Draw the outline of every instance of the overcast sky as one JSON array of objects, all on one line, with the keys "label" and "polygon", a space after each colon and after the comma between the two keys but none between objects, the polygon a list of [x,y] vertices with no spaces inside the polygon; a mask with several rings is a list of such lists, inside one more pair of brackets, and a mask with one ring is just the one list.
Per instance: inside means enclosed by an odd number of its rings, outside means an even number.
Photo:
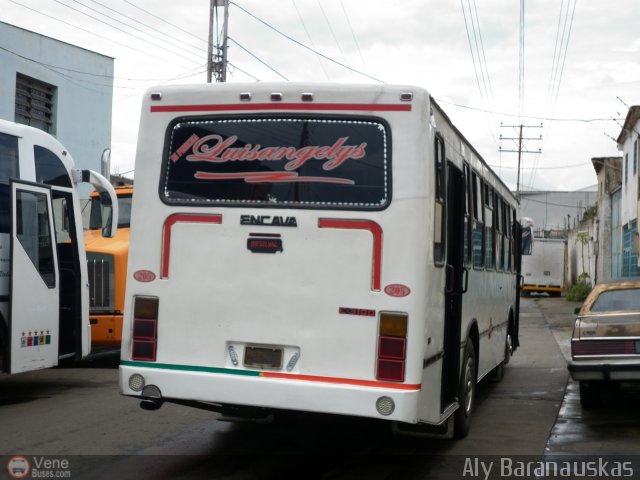
[{"label": "overcast sky", "polygon": [[[542,149],[542,154],[523,154],[522,188],[564,190],[577,190],[597,183],[590,158],[619,155],[616,141],[629,105],[640,104],[640,3],[636,0],[601,1],[553,0],[525,1],[523,30],[519,0],[474,0],[236,0],[229,8],[229,82],[288,81],[380,82],[418,85],[427,89],[437,99],[459,129],[511,187],[515,187],[517,154],[498,151],[516,149],[513,141],[498,138],[518,136],[512,125],[537,126],[524,129],[524,137],[543,137],[525,144],[527,151]],[[115,69],[112,140],[112,170],[119,174],[133,170],[141,96],[147,88],[160,83],[205,83],[209,0],[199,0],[0,0],[0,20],[5,22],[116,58]],[[284,35],[354,70],[349,70],[300,46]],[[520,45],[524,45],[524,62],[520,64]]]}]

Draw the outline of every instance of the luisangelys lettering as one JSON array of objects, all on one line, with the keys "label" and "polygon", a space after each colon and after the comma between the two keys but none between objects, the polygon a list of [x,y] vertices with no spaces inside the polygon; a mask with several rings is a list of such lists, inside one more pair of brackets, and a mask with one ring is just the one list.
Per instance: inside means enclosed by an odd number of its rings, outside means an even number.
[{"label": "luisangelys lettering", "polygon": [[173,163],[184,157],[188,162],[207,162],[217,164],[232,162],[255,162],[286,161],[283,172],[245,172],[234,174],[219,174],[211,172],[196,172],[195,177],[202,179],[233,179],[242,178],[248,182],[267,181],[271,182],[284,181],[316,181],[353,184],[353,180],[325,177],[299,177],[296,171],[310,161],[323,161],[322,169],[326,171],[333,171],[349,160],[356,160],[364,158],[366,154],[367,143],[363,142],[358,145],[348,145],[349,136],[340,137],[331,145],[312,145],[299,148],[291,146],[263,146],[259,144],[246,144],[240,147],[234,147],[238,139],[235,135],[225,138],[220,135],[214,134],[200,138],[194,134],[181,145],[170,158]]}]

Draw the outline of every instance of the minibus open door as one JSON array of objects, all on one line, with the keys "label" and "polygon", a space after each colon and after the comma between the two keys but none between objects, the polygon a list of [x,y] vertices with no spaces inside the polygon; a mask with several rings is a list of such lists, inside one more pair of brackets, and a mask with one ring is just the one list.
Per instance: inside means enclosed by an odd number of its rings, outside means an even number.
[{"label": "minibus open door", "polygon": [[58,364],[59,332],[59,274],[50,188],[44,185],[11,180],[11,252],[10,303],[8,329],[7,356],[10,364],[4,368],[9,373],[16,373],[51,367]]}]

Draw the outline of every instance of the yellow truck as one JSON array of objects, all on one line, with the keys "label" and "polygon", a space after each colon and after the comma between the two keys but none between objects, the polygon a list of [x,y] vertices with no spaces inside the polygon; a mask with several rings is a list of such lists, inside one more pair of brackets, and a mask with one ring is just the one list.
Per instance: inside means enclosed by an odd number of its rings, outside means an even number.
[{"label": "yellow truck", "polygon": [[111,207],[109,199],[103,194],[92,192],[90,199],[89,229],[84,232],[87,256],[90,297],[89,308],[92,345],[93,349],[120,347],[122,332],[122,324],[129,244],[131,204],[133,191],[133,186],[114,187],[119,201],[118,227],[115,237],[105,238],[102,231],[110,225]]}]

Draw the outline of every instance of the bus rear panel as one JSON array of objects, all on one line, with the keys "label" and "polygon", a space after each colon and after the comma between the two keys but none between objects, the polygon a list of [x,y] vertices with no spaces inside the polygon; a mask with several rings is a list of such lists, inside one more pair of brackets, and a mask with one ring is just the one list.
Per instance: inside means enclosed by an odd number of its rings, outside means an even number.
[{"label": "bus rear panel", "polygon": [[433,121],[429,95],[420,89],[382,86],[349,87],[254,84],[250,86],[231,85],[166,87],[148,93],[144,101],[139,136],[120,373],[121,393],[143,399],[149,409],[170,401],[222,411],[247,408],[295,410],[380,418],[411,423],[441,424],[449,413],[440,392],[442,369],[445,269],[433,257],[442,232],[434,199]]}]

